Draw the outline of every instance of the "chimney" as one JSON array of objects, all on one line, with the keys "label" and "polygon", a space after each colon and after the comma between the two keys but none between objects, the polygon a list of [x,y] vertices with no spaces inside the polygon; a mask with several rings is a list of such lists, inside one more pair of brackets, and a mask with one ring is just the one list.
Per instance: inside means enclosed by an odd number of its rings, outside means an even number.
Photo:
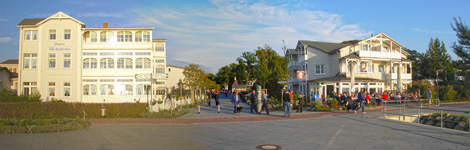
[{"label": "chimney", "polygon": [[108,28],[108,23],[107,22],[103,22],[103,28]]}]

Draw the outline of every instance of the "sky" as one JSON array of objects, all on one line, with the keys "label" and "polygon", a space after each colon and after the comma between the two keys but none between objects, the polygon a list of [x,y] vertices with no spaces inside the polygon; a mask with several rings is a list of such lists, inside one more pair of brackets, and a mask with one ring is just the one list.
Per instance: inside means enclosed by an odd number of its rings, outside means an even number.
[{"label": "sky", "polygon": [[450,55],[454,59],[459,59],[452,51],[451,45],[458,40],[451,26],[454,17],[461,17],[462,21],[470,25],[470,1],[464,0],[443,1],[439,0],[404,0],[386,1],[366,0],[356,1],[346,0],[342,1],[338,0],[319,1],[309,0],[211,0],[138,0],[134,1],[124,0],[85,0],[81,1],[69,0],[25,0],[21,1],[0,1],[0,62],[10,59],[18,59],[18,50],[19,28],[15,26],[25,18],[46,18],[61,11],[82,22],[88,27],[102,27],[102,22],[108,22],[110,27],[116,25],[120,27],[154,27],[153,39],[167,39],[167,65],[183,66],[192,63],[200,65],[206,72],[216,73],[220,67],[235,62],[237,57],[241,56],[242,52],[253,51],[259,47],[269,45],[280,54],[284,53],[281,47],[294,48],[299,40],[305,40],[329,42],[339,42],[347,40],[361,40],[376,34],[384,33],[408,48],[423,53],[428,49],[428,44],[431,38],[438,38],[444,42]]}]

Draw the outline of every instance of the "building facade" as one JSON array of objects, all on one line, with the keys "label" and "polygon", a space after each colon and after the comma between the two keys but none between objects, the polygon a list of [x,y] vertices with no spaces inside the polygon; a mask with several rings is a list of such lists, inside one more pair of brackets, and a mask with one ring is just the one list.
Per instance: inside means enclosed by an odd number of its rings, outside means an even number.
[{"label": "building facade", "polygon": [[[10,79],[9,84],[10,82],[10,87],[5,87],[8,85],[4,85],[3,88],[9,89],[11,91],[16,92],[16,91],[18,87],[18,60],[16,59],[10,59],[5,61],[1,63],[0,62],[0,67],[4,67],[11,73],[10,75]],[[4,82],[3,84],[5,84]]]},{"label": "building facade", "polygon": [[[289,60],[288,65],[291,77],[288,81],[288,87],[297,93],[301,91],[308,94],[310,98],[315,94],[327,96],[333,93],[341,93],[358,92],[361,88],[370,93],[389,91],[405,91],[412,81],[411,71],[412,61],[406,58],[410,55],[402,49],[405,47],[383,33],[381,33],[353,44],[332,43],[300,40],[295,49],[290,49],[285,53]],[[307,75],[305,79],[297,79],[295,75],[296,71],[305,71]]]},{"label": "building facade", "polygon": [[19,64],[19,79],[20,87],[18,93],[28,95],[36,92],[41,94],[43,100],[59,99],[69,102],[107,102],[114,103],[142,101],[162,98],[165,91],[157,91],[166,85],[161,81],[166,79],[165,65],[166,59],[166,40],[152,40],[152,28],[108,28],[107,23],[103,23],[103,28],[86,28],[85,24],[59,11],[50,17],[35,19],[25,19],[17,25],[20,29]]}]

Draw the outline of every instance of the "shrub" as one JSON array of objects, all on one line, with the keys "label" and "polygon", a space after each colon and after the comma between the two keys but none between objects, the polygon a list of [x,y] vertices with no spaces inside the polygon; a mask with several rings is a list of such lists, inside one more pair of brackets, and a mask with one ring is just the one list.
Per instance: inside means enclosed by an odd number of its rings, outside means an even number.
[{"label": "shrub", "polygon": [[40,97],[42,96],[38,93],[37,93],[30,95],[23,95],[17,96],[15,92],[9,91],[5,89],[1,89],[3,90],[0,90],[0,102],[41,102]]},{"label": "shrub", "polygon": [[171,112],[166,110],[165,111],[161,111],[157,113],[152,113],[144,112],[146,113],[141,113],[140,116],[144,118],[176,118],[186,114],[189,112],[187,109],[176,109]]},{"label": "shrub", "polygon": [[315,101],[313,103],[316,111],[317,110],[321,110],[323,106],[322,102],[320,101]]},{"label": "shrub", "polygon": [[22,119],[18,120],[12,119],[0,119],[0,134],[4,134],[27,133],[35,133],[54,132],[67,131],[72,130],[83,129],[89,126],[89,122],[82,120],[59,119]]}]

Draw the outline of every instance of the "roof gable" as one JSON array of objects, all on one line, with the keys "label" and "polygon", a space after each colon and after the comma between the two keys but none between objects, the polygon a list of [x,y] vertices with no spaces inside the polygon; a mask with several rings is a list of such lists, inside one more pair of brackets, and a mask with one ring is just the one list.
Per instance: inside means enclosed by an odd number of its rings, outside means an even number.
[{"label": "roof gable", "polygon": [[19,64],[17,59],[10,59],[8,60],[7,60],[3,62],[0,63],[1,64]]},{"label": "roof gable", "polygon": [[42,18],[28,19],[24,19],[16,26],[36,26],[44,23],[51,19],[70,19],[82,25],[86,25],[85,24],[66,14],[60,11],[55,14],[47,18]]},{"label": "roof gable", "polygon": [[312,41],[300,40],[299,39],[299,43],[303,44],[302,45],[318,49],[324,52],[329,54],[334,53],[341,49],[342,48],[352,44],[333,43],[325,42]]}]

